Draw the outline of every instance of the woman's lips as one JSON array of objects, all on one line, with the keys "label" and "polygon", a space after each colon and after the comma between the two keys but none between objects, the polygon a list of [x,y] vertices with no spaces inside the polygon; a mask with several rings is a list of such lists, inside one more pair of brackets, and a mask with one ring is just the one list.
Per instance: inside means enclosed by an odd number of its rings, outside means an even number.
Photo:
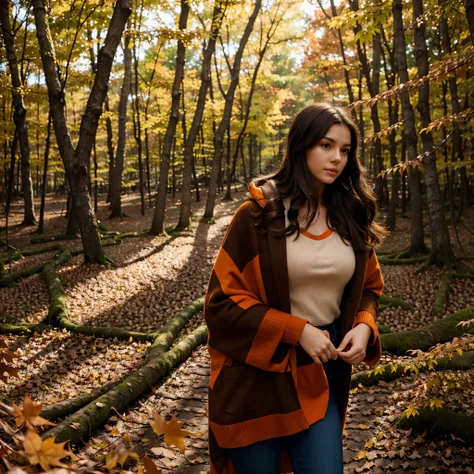
[{"label": "woman's lips", "polygon": [[333,175],[336,175],[337,174],[337,170],[335,169],[324,169],[328,172]]}]

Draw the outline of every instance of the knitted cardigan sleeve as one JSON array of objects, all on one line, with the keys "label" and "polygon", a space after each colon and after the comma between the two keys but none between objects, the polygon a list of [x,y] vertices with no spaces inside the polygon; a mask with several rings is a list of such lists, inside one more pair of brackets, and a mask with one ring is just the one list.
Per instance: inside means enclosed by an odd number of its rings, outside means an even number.
[{"label": "knitted cardigan sleeve", "polygon": [[204,314],[209,331],[208,346],[222,353],[236,361],[252,365],[267,371],[283,372],[287,371],[291,347],[297,344],[307,320],[303,319],[268,306],[260,267],[259,248],[258,241],[262,238],[258,233],[250,214],[252,203],[247,201],[237,211],[228,229],[212,271],[205,299]]},{"label": "knitted cardigan sleeve", "polygon": [[383,290],[384,283],[379,263],[374,250],[369,253],[365,274],[364,284],[362,294],[357,313],[354,320],[353,327],[360,323],[366,323],[371,328],[372,332],[371,336],[369,340],[364,361],[371,366],[376,365],[381,356],[381,346],[378,328],[376,321],[379,310],[379,300]]}]

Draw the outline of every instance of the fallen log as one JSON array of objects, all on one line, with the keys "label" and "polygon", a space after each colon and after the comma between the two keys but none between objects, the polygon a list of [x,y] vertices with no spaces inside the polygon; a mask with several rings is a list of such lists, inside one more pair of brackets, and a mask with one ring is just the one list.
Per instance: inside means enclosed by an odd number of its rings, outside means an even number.
[{"label": "fallen log", "polygon": [[474,446],[474,418],[446,408],[434,408],[424,407],[418,410],[419,414],[408,417],[404,416],[397,422],[402,429],[411,429],[416,433],[422,433],[426,432],[428,436],[435,437],[448,438],[452,443],[452,435],[462,440],[470,446]]},{"label": "fallen log", "polygon": [[[351,388],[355,388],[360,384],[364,386],[369,386],[374,385],[380,381],[384,381],[389,382],[412,372],[406,369],[414,364],[386,364],[367,371],[363,371],[352,375],[351,380]],[[454,370],[468,370],[474,367],[474,351],[468,351],[460,355],[456,353],[450,360],[448,356],[442,356],[435,359],[436,363],[430,371],[426,364],[417,366],[419,372]]]},{"label": "fallen log", "polygon": [[457,323],[474,318],[474,307],[469,307],[465,309],[449,315],[441,319],[436,320],[431,324],[415,330],[384,334],[380,335],[382,350],[397,355],[405,355],[409,350],[416,349],[426,351],[431,347],[439,343],[446,342],[465,333],[473,333],[474,329],[467,330],[461,326],[456,327]]},{"label": "fallen log", "polygon": [[43,275],[45,279],[49,296],[49,309],[47,321],[50,325],[65,329],[70,332],[83,334],[85,335],[106,338],[116,338],[122,340],[128,340],[132,338],[137,341],[144,342],[154,340],[153,336],[149,334],[126,330],[126,329],[110,327],[90,327],[78,325],[70,321],[68,318],[64,288],[55,270],[54,266],[50,264],[46,264],[43,271]]},{"label": "fallen log", "polygon": [[[178,333],[193,316],[202,309],[204,302],[202,297],[185,308],[182,312],[177,314],[167,323],[158,330],[150,334],[151,339],[154,341],[143,364],[146,365],[150,360],[158,357],[168,351],[175,339]],[[102,387],[93,392],[83,394],[68,400],[66,400],[50,406],[46,406],[41,413],[41,416],[48,419],[54,419],[61,418],[75,412],[107,392],[123,381],[123,378],[118,380],[110,382]]]},{"label": "fallen log", "polygon": [[173,348],[167,352],[152,359],[145,365],[129,376],[125,380],[108,392],[92,402],[54,427],[41,434],[43,440],[56,435],[56,443],[68,440],[73,444],[83,442],[91,436],[94,431],[105,423],[116,412],[123,412],[131,403],[154,385],[180,362],[186,359],[195,348],[207,341],[207,328],[204,324],[191,333]]},{"label": "fallen log", "polygon": [[390,297],[383,294],[380,297],[380,298],[379,302],[381,306],[397,308],[398,307],[409,310],[413,310],[414,306],[404,300],[397,298]]},{"label": "fallen log", "polygon": [[433,310],[433,314],[437,315],[443,312],[445,307],[447,297],[449,293],[450,285],[452,278],[467,279],[474,279],[474,274],[464,273],[456,273],[446,272],[440,279],[438,290],[435,299]]}]

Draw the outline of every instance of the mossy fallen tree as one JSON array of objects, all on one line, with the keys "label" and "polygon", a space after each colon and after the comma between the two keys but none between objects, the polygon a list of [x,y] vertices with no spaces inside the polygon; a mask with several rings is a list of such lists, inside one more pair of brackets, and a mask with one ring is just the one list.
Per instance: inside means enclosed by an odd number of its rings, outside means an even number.
[{"label": "mossy fallen tree", "polygon": [[12,273],[0,279],[0,287],[12,287],[16,286],[16,282],[21,279],[26,278],[33,275],[33,274],[40,273],[44,270],[45,266],[49,264],[54,266],[56,268],[65,264],[71,257],[71,252],[67,251],[63,251],[62,247],[60,252],[52,261],[40,264],[17,272]]},{"label": "mossy fallen tree", "polygon": [[383,294],[382,294],[379,301],[380,305],[385,307],[385,308],[389,307],[398,308],[398,307],[409,310],[413,310],[414,306],[404,300],[397,298],[390,297]]},{"label": "mossy fallen tree", "polygon": [[33,323],[19,323],[15,324],[11,323],[2,323],[0,326],[0,333],[3,334],[31,335],[37,332],[39,333],[43,331],[49,327],[45,325],[40,323],[37,324]]},{"label": "mossy fallen tree", "polygon": [[[411,370],[407,370],[414,364],[386,364],[377,367],[374,369],[353,374],[351,378],[351,388],[356,388],[360,383],[364,386],[369,386],[374,385],[380,381],[389,382],[401,377],[406,374],[412,374]],[[460,355],[456,353],[451,359],[447,356],[442,356],[435,359],[436,363],[431,370],[439,371],[452,370],[468,370],[474,367],[474,350],[468,352],[464,352]],[[417,365],[418,372],[429,372],[428,367],[425,365]]]},{"label": "mossy fallen tree", "polygon": [[383,257],[378,259],[378,260],[380,264],[389,265],[411,265],[421,263],[426,261],[428,257],[424,257],[402,258],[387,258]]},{"label": "mossy fallen tree", "polygon": [[116,412],[123,412],[131,403],[154,385],[180,362],[186,359],[195,348],[207,341],[207,327],[203,325],[187,336],[173,348],[165,353],[151,359],[142,367],[132,374],[111,390],[89,404],[85,407],[41,435],[43,439],[56,436],[56,442],[70,440],[72,444],[83,442],[91,436],[94,430],[102,426]]},{"label": "mossy fallen tree", "polygon": [[95,391],[82,394],[76,397],[59,402],[45,407],[41,410],[40,416],[49,420],[59,419],[75,412],[98,398],[112,389],[123,381],[123,377],[117,380],[112,381],[102,386]]},{"label": "mossy fallen tree", "polygon": [[140,342],[153,341],[153,339],[149,334],[125,330],[125,329],[110,327],[90,327],[77,325],[69,320],[66,307],[66,299],[63,286],[55,270],[54,266],[50,264],[46,264],[43,271],[43,275],[45,279],[49,296],[49,304],[48,321],[50,325],[65,329],[70,332],[83,334],[89,336],[108,338],[115,338],[125,340],[133,339]]},{"label": "mossy fallen tree", "polygon": [[[153,343],[143,364],[147,364],[150,360],[160,356],[169,350],[179,332],[192,317],[202,309],[204,303],[204,299],[200,298],[185,308],[182,312],[177,314],[167,323],[154,333],[149,334]],[[121,380],[112,381],[93,392],[83,394],[77,397],[72,398],[44,408],[41,414],[44,418],[51,419],[60,418],[68,415],[76,411],[110,390],[121,382]]]},{"label": "mossy fallen tree", "polygon": [[452,278],[467,279],[474,279],[474,274],[464,273],[458,273],[446,272],[440,279],[437,293],[435,299],[433,310],[433,314],[437,315],[443,313],[446,304],[446,300],[449,293],[450,286]]},{"label": "mossy fallen tree", "polygon": [[419,413],[408,418],[404,416],[397,422],[402,429],[411,429],[416,433],[426,433],[431,437],[447,438],[452,442],[452,435],[463,440],[468,446],[474,446],[474,418],[446,408],[434,408],[425,407],[418,409]]},{"label": "mossy fallen tree", "polygon": [[469,307],[465,309],[449,315],[441,319],[435,321],[431,324],[415,330],[385,334],[381,334],[381,338],[382,350],[396,355],[405,355],[409,350],[416,349],[426,351],[431,347],[437,344],[449,341],[455,337],[458,337],[465,333],[473,333],[474,329],[467,330],[461,326],[456,327],[457,323],[474,318],[474,307]]},{"label": "mossy fallen tree", "polygon": [[47,237],[36,237],[31,239],[29,243],[36,244],[47,243],[52,242],[70,240],[76,240],[80,238],[79,234],[68,234],[60,233],[62,234],[57,234],[53,236]]},{"label": "mossy fallen tree", "polygon": [[8,258],[3,259],[2,263],[6,265],[11,262],[17,261],[25,257],[46,253],[54,251],[59,251],[63,249],[59,244],[55,244],[54,246],[46,247],[41,249],[37,249],[24,251],[17,250],[7,257]]}]

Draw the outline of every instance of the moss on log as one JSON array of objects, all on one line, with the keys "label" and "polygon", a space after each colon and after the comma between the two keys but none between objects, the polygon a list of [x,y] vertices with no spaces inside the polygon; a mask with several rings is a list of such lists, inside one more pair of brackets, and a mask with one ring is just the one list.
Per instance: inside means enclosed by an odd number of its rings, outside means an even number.
[{"label": "moss on log", "polygon": [[411,429],[416,433],[421,433],[425,432],[431,437],[447,438],[452,441],[451,435],[458,437],[470,446],[474,446],[474,418],[446,408],[433,408],[426,407],[419,409],[419,414],[412,416],[408,418],[404,416],[398,422],[399,426],[405,429]]},{"label": "moss on log", "polygon": [[24,257],[55,251],[61,251],[62,247],[58,244],[52,245],[54,246],[46,247],[41,249],[37,249],[24,251],[17,250],[11,255],[3,260],[3,264],[7,264],[11,262],[19,260]]},{"label": "moss on log", "polygon": [[419,263],[424,262],[426,261],[428,257],[424,256],[424,257],[402,258],[382,258],[378,259],[378,260],[380,264],[389,265],[410,265]]},{"label": "moss on log", "polygon": [[448,341],[455,337],[458,337],[467,332],[471,332],[461,326],[456,327],[457,323],[474,318],[474,307],[469,307],[465,309],[435,321],[431,324],[415,330],[398,332],[397,333],[381,334],[382,351],[398,355],[404,355],[408,350],[415,349],[420,349],[424,352],[436,344]]},{"label": "moss on log", "polygon": [[433,310],[433,314],[437,315],[443,312],[446,304],[446,300],[448,296],[450,287],[451,280],[454,278],[465,279],[474,279],[474,274],[464,273],[460,273],[446,272],[440,279],[439,285],[435,299]]},{"label": "moss on log", "polygon": [[[374,369],[353,374],[351,378],[351,388],[357,387],[360,384],[367,386],[374,385],[380,381],[384,381],[388,382],[396,379],[407,373],[410,374],[410,371],[405,372],[406,368],[413,364],[386,364],[377,367]],[[468,351],[460,355],[456,353],[450,360],[448,356],[442,356],[435,359],[437,363],[433,366],[435,371],[454,370],[467,370],[473,368],[474,364],[474,351]],[[427,366],[421,365],[417,367],[420,373],[429,371]]]},{"label": "moss on log", "polygon": [[51,242],[67,240],[75,240],[80,238],[79,234],[57,234],[51,237],[36,237],[31,239],[30,242],[33,244],[47,243]]},{"label": "moss on log", "polygon": [[51,420],[62,418],[70,414],[75,412],[90,403],[116,386],[123,381],[123,377],[117,380],[112,381],[102,386],[95,391],[82,394],[76,397],[59,402],[55,404],[44,407],[40,414],[41,417]]},{"label": "moss on log", "polygon": [[[33,267],[28,268],[21,271],[15,272],[8,275],[0,279],[0,287],[11,287],[15,285],[15,283],[21,279],[26,278],[34,274],[42,272],[48,263],[42,263]],[[61,251],[54,259],[49,262],[49,264],[57,268],[67,262],[71,257],[71,253],[68,251]]]},{"label": "moss on log", "polygon": [[83,442],[91,436],[94,431],[105,423],[114,413],[113,408],[119,412],[123,412],[131,403],[154,385],[176,365],[187,358],[194,349],[200,345],[205,343],[207,339],[207,328],[203,325],[191,333],[173,348],[167,352],[151,359],[148,363],[129,376],[125,380],[108,392],[92,402],[85,407],[41,435],[45,439],[52,436],[56,436],[56,442],[70,440],[72,444]]},{"label": "moss on log", "polygon": [[383,294],[382,294],[379,301],[381,305],[385,305],[385,308],[390,307],[396,308],[399,307],[409,310],[413,310],[414,306],[404,300],[397,298],[390,297]]},{"label": "moss on log", "polygon": [[54,266],[50,264],[46,264],[43,271],[43,275],[45,279],[49,296],[49,307],[48,320],[49,324],[62,328],[74,333],[79,333],[90,336],[109,338],[116,338],[122,340],[128,340],[132,337],[134,340],[142,342],[153,341],[154,338],[149,334],[125,330],[125,329],[110,327],[91,327],[81,326],[71,322],[68,318],[64,288],[55,270]]},{"label": "moss on log", "polygon": [[41,332],[47,328],[44,324],[26,323],[19,323],[15,324],[11,323],[2,323],[0,326],[0,334],[9,334],[30,335],[36,332]]},{"label": "moss on log", "polygon": [[146,362],[150,361],[150,360],[159,356],[168,350],[179,332],[191,318],[203,308],[204,304],[204,297],[203,297],[196,300],[190,305],[185,308],[182,312],[176,315],[166,324],[157,331],[151,334],[153,337],[154,341],[146,357]]}]

